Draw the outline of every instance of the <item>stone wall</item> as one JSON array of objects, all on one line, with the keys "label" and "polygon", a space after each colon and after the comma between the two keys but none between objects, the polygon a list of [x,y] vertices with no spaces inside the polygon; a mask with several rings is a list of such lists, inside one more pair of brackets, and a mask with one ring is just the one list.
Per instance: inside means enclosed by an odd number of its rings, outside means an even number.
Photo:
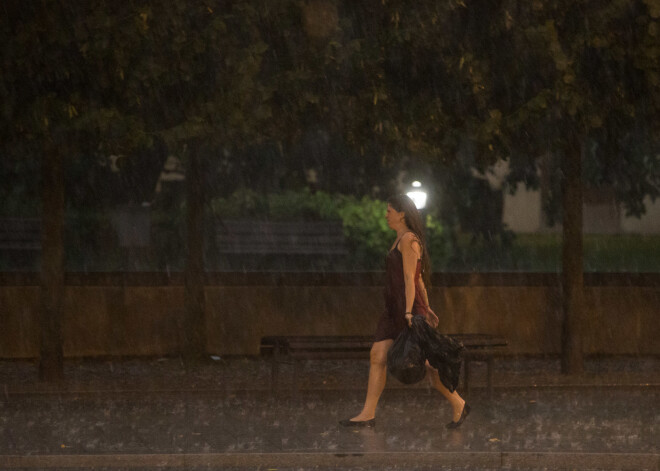
[{"label": "stone wall", "polygon": [[[206,286],[207,348],[209,353],[224,355],[258,354],[259,341],[262,336],[281,334],[371,334],[382,309],[382,289],[376,281],[351,283],[350,279],[328,285],[312,279],[309,287],[304,285],[305,279],[298,277],[292,285],[270,280],[254,280],[242,285],[240,279],[228,285],[211,282]],[[183,329],[184,289],[179,282],[160,285],[134,285],[118,283],[88,284],[68,284],[65,291],[63,326],[65,356],[165,355],[178,353]],[[510,342],[509,354],[557,354],[560,348],[561,304],[555,278],[530,278],[531,283],[521,285],[497,278],[480,276],[476,281],[468,276],[457,283],[436,277],[430,295],[432,306],[441,319],[440,329],[447,333],[478,332],[504,335]],[[660,286],[655,281],[637,286],[617,282],[585,287],[587,326],[584,345],[586,354],[660,354]],[[38,312],[40,295],[38,286],[25,283],[16,286],[0,285],[0,358],[30,358],[38,355]]]}]

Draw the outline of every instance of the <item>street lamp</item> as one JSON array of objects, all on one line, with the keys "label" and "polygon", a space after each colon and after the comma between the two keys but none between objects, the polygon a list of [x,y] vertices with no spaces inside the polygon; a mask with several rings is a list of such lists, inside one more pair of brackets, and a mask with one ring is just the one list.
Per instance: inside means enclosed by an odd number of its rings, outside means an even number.
[{"label": "street lamp", "polygon": [[423,209],[426,205],[427,198],[427,194],[422,187],[422,184],[418,181],[414,181],[412,184],[412,189],[407,192],[407,196],[411,198],[415,205],[418,210]]}]

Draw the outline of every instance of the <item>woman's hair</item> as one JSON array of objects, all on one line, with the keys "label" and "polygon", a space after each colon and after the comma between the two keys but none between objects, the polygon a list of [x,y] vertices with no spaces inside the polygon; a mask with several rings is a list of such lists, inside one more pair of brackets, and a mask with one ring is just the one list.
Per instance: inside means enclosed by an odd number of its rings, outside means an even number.
[{"label": "woman's hair", "polygon": [[392,208],[398,212],[404,212],[405,216],[404,220],[407,226],[416,236],[421,246],[422,278],[427,289],[430,289],[430,281],[431,267],[429,254],[426,245],[424,225],[420,214],[411,198],[406,195],[396,195],[388,198],[387,202]]}]

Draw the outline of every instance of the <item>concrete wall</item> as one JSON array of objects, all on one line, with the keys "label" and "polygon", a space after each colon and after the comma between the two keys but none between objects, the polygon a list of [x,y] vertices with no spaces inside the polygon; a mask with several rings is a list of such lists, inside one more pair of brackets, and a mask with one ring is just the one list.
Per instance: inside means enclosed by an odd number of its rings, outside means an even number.
[{"label": "concrete wall", "polygon": [[621,210],[622,216],[622,222],[621,222],[623,231],[627,233],[634,233],[646,235],[655,234],[660,234],[660,201],[652,202],[648,196],[644,201],[645,203],[646,213],[641,218],[625,217],[625,212]]},{"label": "concrete wall", "polygon": [[[208,352],[218,354],[258,354],[259,339],[264,335],[287,334],[372,334],[382,307],[381,287],[377,286],[290,286],[253,285],[249,286],[206,286],[206,301]],[[67,286],[64,307],[64,349],[66,357],[108,355],[163,355],[176,353],[180,346],[184,303],[183,286]],[[510,354],[539,354],[558,353],[560,348],[560,304],[558,288],[554,286],[436,286],[431,291],[432,306],[441,319],[441,330],[448,333],[479,332],[503,335],[510,340]],[[660,354],[660,287],[655,283],[650,286],[588,286],[585,291],[588,316],[585,352],[608,354]],[[38,355],[38,326],[39,288],[35,286],[0,286],[0,358],[30,358]]]},{"label": "concrete wall", "polygon": [[540,231],[543,227],[543,212],[541,202],[541,191],[527,190],[522,184],[513,195],[506,192],[504,194],[502,222],[511,230],[518,233],[532,233]]},{"label": "concrete wall", "polygon": [[[646,213],[639,218],[626,215],[624,210],[613,203],[602,202],[585,204],[583,208],[584,226],[584,232],[588,234],[632,234],[649,235],[660,234],[660,201],[653,202],[648,196],[644,201]],[[545,227],[541,203],[541,191],[531,191],[521,187],[512,195],[505,192],[504,197],[503,221],[509,229],[517,233],[532,233],[551,230],[558,233],[561,229],[560,223],[551,228]]]}]

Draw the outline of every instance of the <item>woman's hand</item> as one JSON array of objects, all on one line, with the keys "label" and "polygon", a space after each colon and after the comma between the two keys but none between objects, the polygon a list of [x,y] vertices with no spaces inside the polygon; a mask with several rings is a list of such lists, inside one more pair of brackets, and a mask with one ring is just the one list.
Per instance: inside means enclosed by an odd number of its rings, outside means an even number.
[{"label": "woman's hand", "polygon": [[407,322],[409,327],[413,326],[412,325],[413,314],[409,313],[406,313],[405,316],[405,318]]},{"label": "woman's hand", "polygon": [[428,324],[435,328],[439,325],[439,319],[438,317],[430,307],[428,307],[427,310],[426,320]]}]

